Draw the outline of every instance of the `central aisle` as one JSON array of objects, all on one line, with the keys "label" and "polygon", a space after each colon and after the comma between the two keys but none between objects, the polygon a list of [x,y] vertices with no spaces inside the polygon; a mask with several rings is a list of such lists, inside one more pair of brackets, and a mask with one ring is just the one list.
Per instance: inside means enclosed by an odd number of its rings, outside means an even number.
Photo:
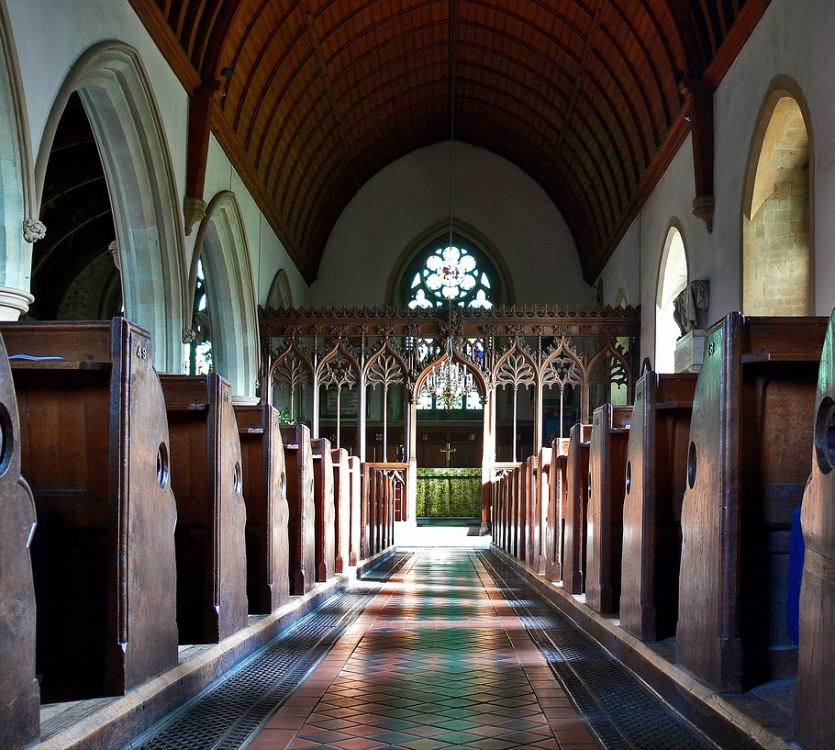
[{"label": "central aisle", "polygon": [[593,738],[541,654],[475,554],[469,549],[417,549],[403,568],[393,575],[369,606],[248,747],[252,750],[287,748],[331,747],[346,750],[393,747],[429,750],[448,747],[497,748],[597,748]]}]

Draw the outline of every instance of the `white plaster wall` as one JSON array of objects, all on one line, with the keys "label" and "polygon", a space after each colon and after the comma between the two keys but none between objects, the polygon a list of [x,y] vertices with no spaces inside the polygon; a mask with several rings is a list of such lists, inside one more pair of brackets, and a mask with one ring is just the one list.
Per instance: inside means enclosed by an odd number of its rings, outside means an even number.
[{"label": "white plaster wall", "polygon": [[204,198],[208,203],[214,195],[223,190],[229,190],[235,193],[239,203],[251,257],[251,266],[258,304],[264,304],[274,277],[279,268],[286,270],[289,278],[294,306],[309,305],[309,288],[270,225],[263,215],[216,139],[212,136],[210,140]]},{"label": "white plaster wall", "polygon": [[[425,231],[449,219],[449,143],[441,143],[413,152],[383,169],[363,186],[343,212],[329,238],[311,297],[312,304],[327,306],[377,305],[386,303],[386,288],[405,252]],[[490,152],[462,143],[455,143],[453,210],[456,219],[476,229],[502,258],[511,275],[517,304],[584,304],[592,301],[590,290],[582,278],[576,247],[562,215],[539,185],[514,165]]]},{"label": "white plaster wall", "polygon": [[711,284],[709,322],[715,322],[731,311],[741,309],[741,222],[743,194],[751,147],[761,107],[774,78],[783,74],[794,79],[806,96],[811,117],[810,128],[814,143],[813,179],[814,183],[815,310],[818,315],[828,315],[835,304],[835,97],[835,58],[832,54],[832,34],[835,29],[835,4],[829,0],[774,0],[715,94],[715,214],[712,234],[708,234],[703,223],[692,216],[691,207],[695,192],[691,142],[688,137],[602,273],[606,301],[612,303],[621,279],[627,280],[631,290],[636,286],[628,269],[640,267],[640,298],[643,311],[642,356],[651,355],[654,348],[654,307],[660,260],[667,229],[675,218],[681,223],[687,255],[690,279],[708,279]]}]

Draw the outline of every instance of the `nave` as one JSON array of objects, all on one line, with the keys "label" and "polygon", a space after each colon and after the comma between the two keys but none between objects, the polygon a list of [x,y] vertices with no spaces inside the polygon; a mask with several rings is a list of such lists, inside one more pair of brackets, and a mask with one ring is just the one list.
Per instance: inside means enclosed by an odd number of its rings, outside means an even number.
[{"label": "nave", "polygon": [[347,591],[336,596],[186,708],[131,743],[130,749],[237,748],[263,749],[328,747],[341,749],[395,747],[432,750],[449,747],[488,748],[717,747],[680,717],[525,583],[497,550],[456,547],[401,547]]}]

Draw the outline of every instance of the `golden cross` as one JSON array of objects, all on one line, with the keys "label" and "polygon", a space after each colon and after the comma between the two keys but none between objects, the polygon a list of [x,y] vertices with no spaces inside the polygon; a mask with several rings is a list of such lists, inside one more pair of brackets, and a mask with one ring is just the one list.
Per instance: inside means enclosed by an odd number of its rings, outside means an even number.
[{"label": "golden cross", "polygon": [[451,454],[457,451],[457,449],[451,447],[451,443],[447,440],[446,447],[438,450],[446,455],[446,467],[450,467],[450,462]]}]

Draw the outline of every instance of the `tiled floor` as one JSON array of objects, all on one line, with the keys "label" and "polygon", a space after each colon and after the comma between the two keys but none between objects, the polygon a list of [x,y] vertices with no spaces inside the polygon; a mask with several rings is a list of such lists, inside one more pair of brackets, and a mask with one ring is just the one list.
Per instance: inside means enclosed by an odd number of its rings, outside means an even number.
[{"label": "tiled floor", "polygon": [[518,748],[597,748],[588,728],[554,677],[541,654],[473,552],[467,549],[418,549],[409,562],[386,585],[370,606],[248,747],[252,750],[287,748],[340,748],[347,750],[394,747],[428,750],[452,747],[493,749]]}]

